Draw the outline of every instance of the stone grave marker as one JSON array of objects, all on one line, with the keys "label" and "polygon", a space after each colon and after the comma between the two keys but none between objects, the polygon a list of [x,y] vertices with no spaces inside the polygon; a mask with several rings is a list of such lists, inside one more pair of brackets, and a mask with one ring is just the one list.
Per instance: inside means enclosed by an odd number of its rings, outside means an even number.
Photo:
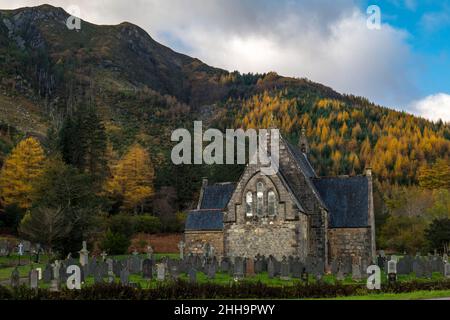
[{"label": "stone grave marker", "polygon": [[228,273],[230,268],[230,262],[228,258],[226,257],[222,259],[220,264],[220,268],[221,272],[226,273]]},{"label": "stone grave marker", "polygon": [[82,248],[79,252],[80,258],[79,257],[80,265],[83,266],[87,265],[89,262],[89,252],[87,249],[87,243],[88,242],[84,241],[82,243]]},{"label": "stone grave marker", "polygon": [[120,273],[120,283],[124,286],[128,286],[129,284],[129,276],[130,274],[127,268],[122,268],[121,272]]},{"label": "stone grave marker", "polygon": [[255,264],[253,258],[247,258],[246,261],[246,271],[245,273],[247,277],[253,277],[255,274]]},{"label": "stone grave marker", "polygon": [[36,289],[38,288],[38,284],[39,274],[37,270],[36,269],[32,269],[29,273],[29,285],[31,289]]},{"label": "stone grave marker", "polygon": [[281,263],[280,278],[282,280],[290,280],[290,276],[289,263],[285,256],[282,259]]},{"label": "stone grave marker", "polygon": [[165,281],[166,271],[166,267],[164,263],[158,263],[157,265],[156,263],[157,271],[157,281]]},{"label": "stone grave marker", "polygon": [[208,266],[207,275],[208,279],[215,279],[216,275],[216,264],[214,263],[210,263]]},{"label": "stone grave marker", "polygon": [[16,288],[20,286],[20,275],[17,267],[15,267],[12,272],[11,274],[10,281],[11,287]]},{"label": "stone grave marker", "polygon": [[184,258],[185,242],[183,241],[181,241],[178,243],[179,255],[180,260],[183,260]]},{"label": "stone grave marker", "polygon": [[100,266],[97,266],[97,267],[94,272],[94,283],[96,284],[100,284],[104,283],[102,272]]},{"label": "stone grave marker", "polygon": [[189,270],[188,275],[190,284],[191,283],[196,283],[197,281],[197,270],[195,268],[191,267]]},{"label": "stone grave marker", "polygon": [[291,273],[293,278],[297,278],[297,279],[301,278],[301,274],[304,267],[299,258],[300,257],[296,257],[292,263]]},{"label": "stone grave marker", "polygon": [[244,262],[242,258],[240,257],[236,257],[234,263],[234,273],[233,275],[234,277],[239,279],[244,278]]},{"label": "stone grave marker", "polygon": [[446,278],[450,278],[450,263],[446,263],[444,269],[444,275]]},{"label": "stone grave marker", "polygon": [[274,260],[269,258],[268,265],[268,277],[271,279],[275,277],[275,265]]},{"label": "stone grave marker", "polygon": [[415,274],[416,278],[421,278],[425,276],[424,264],[423,263],[420,258],[416,258],[413,263],[413,271]]},{"label": "stone grave marker", "polygon": [[47,264],[43,272],[43,282],[47,284],[48,283],[53,279],[53,269],[51,265],[49,264]]},{"label": "stone grave marker", "polygon": [[396,260],[390,260],[388,261],[387,270],[387,274],[397,274],[397,264]]},{"label": "stone grave marker", "polygon": [[152,279],[153,277],[153,271],[152,273],[153,267],[153,261],[150,259],[145,259],[143,262],[143,278],[146,279]]},{"label": "stone grave marker", "polygon": [[361,270],[361,266],[358,264],[353,264],[352,267],[352,279],[355,281],[360,281],[362,278]]}]

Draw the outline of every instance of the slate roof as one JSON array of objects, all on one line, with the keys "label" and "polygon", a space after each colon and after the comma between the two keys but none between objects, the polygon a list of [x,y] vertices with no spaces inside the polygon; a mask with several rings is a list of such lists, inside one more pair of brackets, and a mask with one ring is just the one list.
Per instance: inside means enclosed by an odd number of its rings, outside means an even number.
[{"label": "slate roof", "polygon": [[330,228],[349,228],[366,227],[370,226],[369,219],[368,205],[369,197],[368,178],[364,176],[358,176],[354,177],[343,177],[323,178],[313,179],[314,184],[319,192],[321,197],[329,209],[330,221]]},{"label": "slate roof", "polygon": [[223,230],[223,212],[220,210],[195,210],[190,212],[189,213],[185,225],[185,231],[219,231]]},{"label": "slate roof", "polygon": [[286,141],[286,143],[298,164],[307,177],[308,178],[316,178],[317,176],[316,172],[315,172],[305,154],[297,147]]},{"label": "slate roof", "polygon": [[236,187],[235,183],[225,183],[223,184],[218,184],[207,186],[205,187],[201,204],[200,209],[224,209],[227,205]]}]

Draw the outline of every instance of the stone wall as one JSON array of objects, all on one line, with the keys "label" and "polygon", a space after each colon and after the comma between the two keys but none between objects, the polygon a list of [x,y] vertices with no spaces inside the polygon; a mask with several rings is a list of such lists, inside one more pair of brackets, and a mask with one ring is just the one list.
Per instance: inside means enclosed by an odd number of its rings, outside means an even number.
[{"label": "stone wall", "polygon": [[330,262],[345,256],[360,257],[369,261],[371,260],[371,249],[372,245],[371,240],[371,228],[341,228],[337,229],[329,229],[328,232]]},{"label": "stone wall", "polygon": [[184,240],[186,245],[185,250],[186,255],[190,253],[197,254],[203,254],[203,247],[207,242],[215,248],[215,252],[217,256],[223,256],[224,248],[224,240],[222,231],[186,231]]}]

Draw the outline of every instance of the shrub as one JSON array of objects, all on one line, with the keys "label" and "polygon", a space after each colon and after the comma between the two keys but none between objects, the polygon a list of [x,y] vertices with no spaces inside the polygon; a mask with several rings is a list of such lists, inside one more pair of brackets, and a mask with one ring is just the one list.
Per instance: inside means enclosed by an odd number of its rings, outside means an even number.
[{"label": "shrub", "polygon": [[126,253],[130,244],[130,238],[123,234],[119,233],[115,233],[110,230],[108,230],[100,244],[100,249],[105,251],[112,255],[118,255]]},{"label": "shrub", "polygon": [[160,233],[162,229],[162,224],[159,218],[154,216],[148,215],[144,215],[136,217],[135,226],[135,232],[139,233],[143,233],[150,234]]},{"label": "shrub", "polygon": [[129,238],[134,234],[135,230],[135,218],[132,216],[125,214],[120,214],[112,216],[111,216],[109,220],[109,228],[112,232],[112,233],[124,235],[127,238]]}]

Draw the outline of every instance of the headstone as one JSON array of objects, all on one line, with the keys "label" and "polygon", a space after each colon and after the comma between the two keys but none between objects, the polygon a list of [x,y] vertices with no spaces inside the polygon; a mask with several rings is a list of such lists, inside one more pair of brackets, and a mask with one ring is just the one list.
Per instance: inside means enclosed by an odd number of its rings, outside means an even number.
[{"label": "headstone", "polygon": [[79,252],[80,258],[80,265],[83,266],[87,265],[89,261],[89,252],[87,249],[87,242],[85,241],[84,240],[82,244],[82,248]]},{"label": "headstone", "polygon": [[20,275],[17,267],[12,271],[10,281],[11,287],[16,288],[20,286]]},{"label": "headstone", "polygon": [[95,270],[94,273],[94,283],[97,284],[102,284],[104,282],[103,277],[103,275],[100,266],[98,265]]},{"label": "headstone", "polygon": [[123,268],[120,273],[120,281],[121,285],[126,286],[130,285],[129,284],[129,276],[130,274],[127,268]]},{"label": "headstone", "polygon": [[157,280],[160,281],[165,281],[165,276],[166,268],[165,264],[161,263],[160,263],[156,265],[157,269]]},{"label": "headstone", "polygon": [[46,283],[50,283],[50,282],[53,278],[53,269],[51,265],[49,264],[47,264],[43,272],[43,282]]},{"label": "headstone", "polygon": [[425,270],[424,265],[420,258],[416,258],[413,263],[413,271],[415,274],[416,278],[421,278],[425,276]]},{"label": "headstone", "polygon": [[228,273],[230,269],[230,262],[228,258],[226,257],[224,258],[223,258],[220,264],[220,268],[221,272],[226,273]]},{"label": "headstone", "polygon": [[442,259],[444,263],[450,262],[449,261],[448,256],[446,253],[444,254]]},{"label": "headstone", "polygon": [[234,271],[234,278],[238,278],[239,279],[244,278],[244,262],[242,258],[238,257],[235,258]]},{"label": "headstone", "polygon": [[275,263],[273,259],[269,259],[268,264],[268,277],[271,279],[275,277]]},{"label": "headstone", "polygon": [[246,271],[245,273],[247,277],[251,277],[255,275],[255,264],[253,259],[252,258],[248,258],[247,260],[246,258]]},{"label": "headstone", "polygon": [[289,263],[286,258],[285,255],[282,259],[281,264],[281,268],[280,272],[281,274],[280,276],[281,280],[290,280],[290,276]]},{"label": "headstone", "polygon": [[190,268],[188,274],[189,278],[189,282],[192,283],[196,283],[197,279],[197,270],[194,268]]},{"label": "headstone", "polygon": [[355,281],[360,281],[362,278],[361,270],[361,266],[358,264],[353,264],[352,267],[352,279]]},{"label": "headstone", "polygon": [[427,259],[424,264],[425,269],[424,267],[425,272],[424,276],[427,278],[431,279],[433,274],[432,264],[430,260],[428,259]]},{"label": "headstone", "polygon": [[131,260],[130,272],[134,274],[140,273],[141,265],[141,261],[139,255],[140,254],[136,251],[134,251]]},{"label": "headstone", "polygon": [[169,271],[170,271],[169,273],[172,279],[174,279],[174,280],[179,278],[180,270],[179,266],[177,265],[171,265]]},{"label": "headstone", "polygon": [[216,264],[214,263],[210,263],[208,266],[207,275],[208,279],[215,279],[216,275]]},{"label": "headstone", "polygon": [[450,263],[446,263],[444,269],[444,275],[446,278],[450,278]]},{"label": "headstone", "polygon": [[258,254],[256,257],[256,259],[254,265],[254,270],[256,274],[259,274],[263,272],[263,262],[262,257]]},{"label": "headstone", "polygon": [[291,273],[293,278],[301,278],[301,274],[304,267],[300,261],[300,260],[297,256],[292,263]]},{"label": "headstone", "polygon": [[147,259],[150,259],[151,261],[152,257],[154,251],[153,248],[149,245],[148,247],[147,245]]},{"label": "headstone", "polygon": [[106,257],[109,255],[104,251],[103,251],[100,256],[102,257],[102,261],[105,262],[106,261]]},{"label": "headstone", "polygon": [[389,262],[388,260],[387,270],[387,274],[397,274],[397,264],[396,260],[390,260]]},{"label": "headstone", "polygon": [[36,269],[32,269],[29,273],[29,285],[31,289],[36,289],[38,288],[38,284],[39,274],[37,270]]},{"label": "headstone", "polygon": [[377,263],[378,267],[382,270],[385,270],[385,266],[386,258],[380,255],[377,258]]},{"label": "headstone", "polygon": [[185,243],[184,241],[181,241],[178,243],[179,255],[180,260],[183,260],[184,259],[184,255]]},{"label": "headstone", "polygon": [[153,274],[152,269],[153,271],[153,261],[149,259],[145,259],[143,262],[143,278],[146,279],[151,279],[153,278]]}]

